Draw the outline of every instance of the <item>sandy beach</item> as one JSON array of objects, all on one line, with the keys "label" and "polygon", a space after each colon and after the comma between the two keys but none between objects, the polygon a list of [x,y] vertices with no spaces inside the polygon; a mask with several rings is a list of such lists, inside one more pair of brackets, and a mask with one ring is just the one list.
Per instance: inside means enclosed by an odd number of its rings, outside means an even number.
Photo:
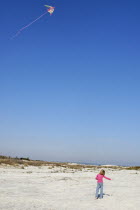
[{"label": "sandy beach", "polygon": [[95,200],[95,196],[96,182],[95,177],[99,170],[85,168],[81,170],[67,169],[68,168],[56,167],[43,166],[37,167],[32,166],[24,167],[0,166],[0,210],[34,210],[38,209],[43,210],[111,210],[138,210],[140,205],[140,201],[139,197],[140,193],[140,171],[134,170],[106,169],[106,176],[112,178],[112,181],[104,180],[104,198],[102,199]]}]

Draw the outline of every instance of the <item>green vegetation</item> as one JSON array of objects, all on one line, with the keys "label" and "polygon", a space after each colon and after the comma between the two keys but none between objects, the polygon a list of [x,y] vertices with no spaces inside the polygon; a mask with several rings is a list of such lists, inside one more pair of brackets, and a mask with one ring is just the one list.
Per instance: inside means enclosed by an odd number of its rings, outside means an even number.
[{"label": "green vegetation", "polygon": [[30,159],[28,156],[27,158],[23,157],[20,158],[16,157],[14,158],[0,155],[0,165],[3,165],[18,166],[20,165],[24,167],[27,166],[49,166],[50,169],[56,167],[60,167],[64,169],[79,170],[81,171],[82,170],[86,169],[91,170],[89,169],[94,169],[94,170],[103,168],[115,170],[140,170],[140,166],[129,167],[117,166],[102,166],[88,165],[76,164],[66,163],[54,162],[50,162],[38,160],[30,160]]}]

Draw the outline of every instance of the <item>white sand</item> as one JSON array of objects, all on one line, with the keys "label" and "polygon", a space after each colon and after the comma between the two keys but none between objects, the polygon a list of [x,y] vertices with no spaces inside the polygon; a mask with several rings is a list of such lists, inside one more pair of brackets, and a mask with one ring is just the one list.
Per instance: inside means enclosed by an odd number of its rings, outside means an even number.
[{"label": "white sand", "polygon": [[98,171],[84,169],[83,171],[75,172],[67,169],[64,174],[64,169],[58,168],[52,169],[48,169],[48,167],[28,167],[24,169],[19,168],[3,167],[0,168],[0,210],[138,210],[140,207],[140,171],[114,170],[110,169],[106,169],[106,176],[112,178],[112,181],[104,180],[104,192],[105,194],[103,199],[99,200],[94,199],[95,195],[96,183],[95,177]]}]

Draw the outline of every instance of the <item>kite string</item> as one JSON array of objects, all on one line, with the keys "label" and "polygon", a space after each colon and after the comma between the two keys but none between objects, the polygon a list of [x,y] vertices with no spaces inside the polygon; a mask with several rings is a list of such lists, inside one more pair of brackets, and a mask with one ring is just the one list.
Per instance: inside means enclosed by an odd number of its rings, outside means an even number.
[{"label": "kite string", "polygon": [[19,30],[13,38],[14,38],[20,34],[23,30],[27,28],[35,22],[48,13],[48,11],[47,11],[44,13],[36,19],[30,23]]}]

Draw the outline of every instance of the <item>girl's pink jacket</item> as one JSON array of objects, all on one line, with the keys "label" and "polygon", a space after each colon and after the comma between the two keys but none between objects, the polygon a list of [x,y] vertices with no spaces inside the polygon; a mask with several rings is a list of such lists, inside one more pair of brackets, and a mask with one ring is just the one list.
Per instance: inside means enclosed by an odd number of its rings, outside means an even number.
[{"label": "girl's pink jacket", "polygon": [[98,174],[95,179],[96,179],[98,183],[103,183],[103,178],[110,180],[111,180],[111,179],[103,175],[99,174]]}]

